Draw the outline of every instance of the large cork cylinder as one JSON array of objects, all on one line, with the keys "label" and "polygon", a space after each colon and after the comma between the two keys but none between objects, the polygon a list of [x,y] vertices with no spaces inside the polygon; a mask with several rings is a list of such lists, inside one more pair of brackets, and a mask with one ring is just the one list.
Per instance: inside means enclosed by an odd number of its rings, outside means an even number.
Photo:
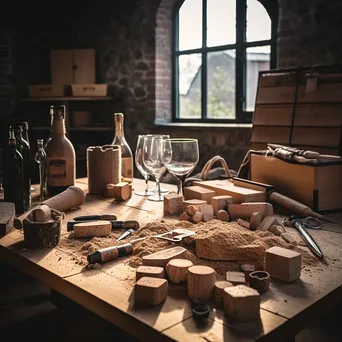
[{"label": "large cork cylinder", "polygon": [[118,145],[104,145],[102,146],[92,146],[88,147],[87,152],[87,167],[88,185],[88,189],[89,193],[94,194],[103,194],[107,184],[116,184],[121,182],[121,147]]},{"label": "large cork cylinder", "polygon": [[196,265],[197,266],[192,266],[188,268],[188,294],[191,299],[196,299],[202,301],[208,301],[212,297],[216,279],[216,273],[214,269],[206,266]]}]

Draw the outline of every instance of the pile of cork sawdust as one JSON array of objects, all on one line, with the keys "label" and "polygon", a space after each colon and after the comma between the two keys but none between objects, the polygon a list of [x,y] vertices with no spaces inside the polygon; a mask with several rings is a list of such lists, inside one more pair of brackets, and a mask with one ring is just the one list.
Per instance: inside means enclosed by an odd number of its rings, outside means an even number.
[{"label": "pile of cork sawdust", "polygon": [[[72,254],[74,261],[81,265],[88,265],[86,256],[102,248],[123,244],[142,237],[148,237],[133,244],[134,248],[133,255],[120,259],[126,264],[134,268],[141,265],[143,256],[177,245],[187,248],[186,258],[197,264],[210,266],[216,270],[218,279],[224,279],[227,271],[238,271],[241,265],[247,262],[254,265],[258,269],[264,269],[264,260],[265,250],[274,246],[278,246],[294,250],[302,254],[302,266],[308,269],[319,265],[319,262],[300,241],[299,234],[293,233],[298,241],[297,245],[287,243],[283,238],[268,231],[251,231],[240,226],[234,222],[223,222],[215,219],[208,222],[195,224],[185,221],[180,221],[174,224],[163,220],[157,220],[141,227],[129,238],[119,242],[115,241],[122,231],[113,231],[111,235],[105,238],[75,239],[72,232],[69,236],[62,236],[58,247]],[[185,228],[196,232],[196,234],[186,238],[178,243],[151,237],[155,235],[170,231],[176,228]],[[196,240],[198,251],[203,258],[196,257]],[[220,261],[221,256],[228,257],[230,261]],[[203,259],[207,252],[208,258]],[[288,233],[293,232],[287,228]]]}]

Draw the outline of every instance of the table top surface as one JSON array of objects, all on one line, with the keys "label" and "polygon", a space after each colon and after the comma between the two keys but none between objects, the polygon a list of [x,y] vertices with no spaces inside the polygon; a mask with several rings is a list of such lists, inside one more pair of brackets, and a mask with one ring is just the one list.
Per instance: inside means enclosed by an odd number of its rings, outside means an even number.
[{"label": "table top surface", "polygon": [[[23,243],[23,233],[15,229],[0,240],[0,257],[6,260],[25,272],[44,282],[49,286],[110,322],[143,340],[155,338],[159,341],[165,340],[188,341],[236,341],[273,340],[278,337],[297,332],[309,325],[311,318],[322,313],[342,299],[342,226],[323,223],[323,229],[309,231],[325,254],[325,259],[313,269],[307,268],[302,270],[300,279],[292,283],[285,283],[272,279],[269,291],[261,295],[260,320],[245,322],[238,322],[224,315],[222,308],[213,306],[208,321],[204,324],[199,324],[193,319],[191,303],[186,294],[186,285],[169,284],[167,300],[158,306],[145,306],[134,302],[134,287],[135,269],[129,266],[120,259],[103,264],[101,268],[90,268],[78,262],[77,258],[60,244],[53,249],[43,250],[33,250],[25,249]],[[66,229],[66,222],[76,216],[114,212],[120,220],[136,219],[142,225],[157,219],[172,220],[178,219],[163,217],[163,202],[152,202],[143,197],[135,195],[125,202],[115,202],[113,199],[87,194],[87,178],[77,180],[76,184],[86,192],[86,201],[80,208],[67,212],[62,228],[61,240],[69,235]],[[133,179],[133,191],[145,189],[145,182],[140,179]],[[172,191],[176,190],[174,185],[165,184]],[[337,213],[334,218],[342,218],[341,214]]]}]

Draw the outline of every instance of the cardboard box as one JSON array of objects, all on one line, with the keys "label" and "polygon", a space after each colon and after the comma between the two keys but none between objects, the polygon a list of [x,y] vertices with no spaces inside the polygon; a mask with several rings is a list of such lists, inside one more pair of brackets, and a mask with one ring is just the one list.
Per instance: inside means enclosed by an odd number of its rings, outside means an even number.
[{"label": "cardboard box", "polygon": [[95,49],[63,49],[61,50],[51,50],[51,74],[52,84],[60,85],[81,84],[92,84],[96,83],[95,74]]},{"label": "cardboard box", "polygon": [[46,84],[44,85],[29,85],[28,88],[29,93],[30,97],[38,98],[45,97],[61,97],[65,95],[65,86],[63,85],[53,85]]},{"label": "cardboard box", "polygon": [[309,206],[315,211],[329,211],[342,209],[342,162],[323,163],[312,165],[299,164],[294,162],[289,162],[270,156],[266,156],[256,153],[251,153],[250,172],[250,180],[274,185],[276,191],[305,204]]},{"label": "cardboard box", "polygon": [[107,89],[108,85],[106,84],[71,84],[72,96],[106,96],[107,94]]}]

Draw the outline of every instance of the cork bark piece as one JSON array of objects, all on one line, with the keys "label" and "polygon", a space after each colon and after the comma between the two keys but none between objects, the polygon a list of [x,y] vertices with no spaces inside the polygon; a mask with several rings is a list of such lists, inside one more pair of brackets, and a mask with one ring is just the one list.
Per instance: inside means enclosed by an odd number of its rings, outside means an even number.
[{"label": "cork bark piece", "polygon": [[145,266],[153,266],[166,267],[167,263],[172,259],[177,258],[181,258],[185,256],[186,250],[185,248],[178,246],[174,247],[173,247],[147,255],[142,257],[142,264]]},{"label": "cork bark piece", "polygon": [[300,278],[301,272],[301,254],[297,252],[287,249],[275,246],[270,248],[266,250],[265,266],[265,270],[269,273],[271,277],[281,280],[285,282],[291,282],[296,280]]},{"label": "cork bark piece", "polygon": [[111,232],[112,226],[111,222],[107,221],[103,221],[99,220],[99,221],[88,222],[84,222],[78,223],[74,225],[74,232],[75,238],[97,237],[103,237],[108,236]]},{"label": "cork bark piece", "polygon": [[191,299],[196,299],[206,301],[210,300],[213,294],[216,277],[216,273],[214,269],[210,267],[206,266],[197,265],[189,268],[188,271],[188,294]]},{"label": "cork bark piece", "polygon": [[287,233],[282,233],[280,236],[287,242],[292,245],[296,246],[297,245],[297,241],[296,240],[291,234]]},{"label": "cork bark piece", "polygon": [[121,182],[116,184],[115,183],[114,192],[114,197],[115,199],[120,201],[124,201],[128,199],[132,196],[132,185],[128,182]]},{"label": "cork bark piece", "polygon": [[135,301],[140,303],[154,305],[158,305],[166,299],[167,295],[168,287],[168,283],[166,279],[155,278],[151,277],[143,277],[138,280],[135,286]]},{"label": "cork bark piece", "polygon": [[242,321],[256,320],[260,318],[260,296],[258,292],[254,289],[248,287],[244,285],[240,285],[232,287],[228,287],[224,289],[224,310],[227,315],[237,320]]},{"label": "cork bark piece", "polygon": [[243,272],[228,271],[227,273],[226,271],[226,280],[231,283],[235,286],[236,285],[245,285],[246,280],[245,273]]},{"label": "cork bark piece", "polygon": [[136,281],[145,276],[149,277],[160,278],[164,278],[165,272],[164,273],[164,268],[160,267],[150,266],[139,266],[136,270]]},{"label": "cork bark piece", "polygon": [[190,260],[184,259],[171,259],[166,266],[166,270],[169,281],[170,281],[177,284],[183,282],[187,281],[188,272],[188,268],[192,266],[193,266],[193,264]]},{"label": "cork bark piece", "polygon": [[179,215],[183,210],[182,206],[184,198],[183,196],[179,195],[176,193],[169,193],[164,196],[164,203],[163,201],[164,207],[164,215]]}]

